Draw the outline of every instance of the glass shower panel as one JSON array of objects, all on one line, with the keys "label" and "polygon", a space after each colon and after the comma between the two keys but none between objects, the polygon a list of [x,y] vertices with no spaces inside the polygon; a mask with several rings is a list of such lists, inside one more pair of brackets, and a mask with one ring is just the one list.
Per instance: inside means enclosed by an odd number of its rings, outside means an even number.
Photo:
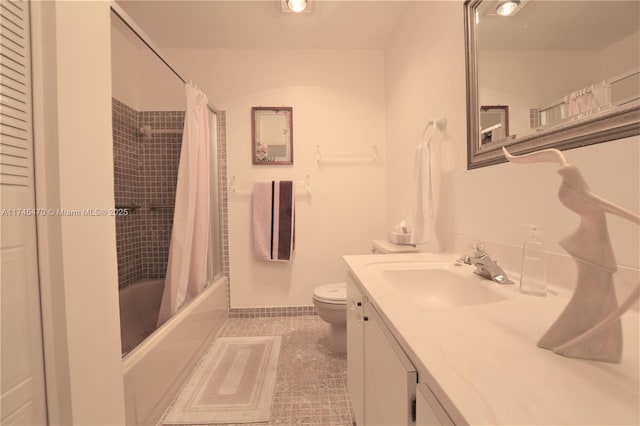
[{"label": "glass shower panel", "polygon": [[209,120],[211,147],[210,148],[210,187],[211,191],[210,200],[210,218],[211,216],[209,239],[208,262],[207,280],[209,284],[213,282],[223,275],[222,231],[221,218],[221,207],[220,184],[222,180],[220,175],[219,158],[218,129],[218,118],[217,113],[210,108],[209,111]]}]

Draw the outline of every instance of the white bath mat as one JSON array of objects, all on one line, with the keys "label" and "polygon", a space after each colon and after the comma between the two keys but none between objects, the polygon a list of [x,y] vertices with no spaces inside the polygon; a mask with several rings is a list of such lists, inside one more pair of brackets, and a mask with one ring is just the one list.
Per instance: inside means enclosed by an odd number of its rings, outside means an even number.
[{"label": "white bath mat", "polygon": [[216,339],[194,371],[191,377],[164,418],[163,423],[168,425],[179,424],[251,423],[249,422],[269,421],[273,397],[278,359],[281,343],[281,336],[269,337],[225,337]]}]

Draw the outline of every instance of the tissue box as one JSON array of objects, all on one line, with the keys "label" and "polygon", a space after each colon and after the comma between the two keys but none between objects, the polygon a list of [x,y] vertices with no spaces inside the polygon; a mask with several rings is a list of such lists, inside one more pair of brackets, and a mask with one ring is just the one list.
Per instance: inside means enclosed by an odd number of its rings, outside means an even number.
[{"label": "tissue box", "polygon": [[407,245],[411,244],[410,241],[410,234],[400,233],[394,231],[390,231],[388,234],[388,241],[394,244],[403,245]]}]

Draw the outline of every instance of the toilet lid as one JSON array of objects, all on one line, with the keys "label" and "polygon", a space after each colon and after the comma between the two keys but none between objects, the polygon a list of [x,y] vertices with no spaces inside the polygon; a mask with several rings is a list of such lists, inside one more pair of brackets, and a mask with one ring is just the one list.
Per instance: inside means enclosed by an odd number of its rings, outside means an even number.
[{"label": "toilet lid", "polygon": [[346,304],[346,283],[343,282],[339,283],[333,283],[325,285],[320,286],[315,288],[313,294],[313,298],[317,300],[325,303],[336,304]]}]

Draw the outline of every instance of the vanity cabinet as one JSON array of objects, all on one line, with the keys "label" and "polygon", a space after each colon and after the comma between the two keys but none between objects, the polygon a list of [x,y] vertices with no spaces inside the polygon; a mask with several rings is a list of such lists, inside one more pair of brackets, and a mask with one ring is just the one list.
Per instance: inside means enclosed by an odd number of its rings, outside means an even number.
[{"label": "vanity cabinet", "polygon": [[356,287],[352,275],[349,273],[347,277],[347,385],[357,425],[364,425],[364,383],[363,379],[364,373],[363,365],[364,353],[364,323],[363,319],[364,315],[363,297]]},{"label": "vanity cabinet", "polygon": [[418,385],[416,369],[395,338],[372,303],[361,293],[353,275],[347,273],[347,384],[356,421],[357,426],[390,425],[417,425],[452,424],[444,411],[426,385]]},{"label": "vanity cabinet", "polygon": [[417,374],[416,370],[380,317],[371,302],[364,305],[364,415],[365,425],[415,425],[415,399],[417,379]]},{"label": "vanity cabinet", "polygon": [[416,426],[449,425],[454,425],[454,424],[440,404],[435,396],[426,384],[418,384],[416,392]]}]

